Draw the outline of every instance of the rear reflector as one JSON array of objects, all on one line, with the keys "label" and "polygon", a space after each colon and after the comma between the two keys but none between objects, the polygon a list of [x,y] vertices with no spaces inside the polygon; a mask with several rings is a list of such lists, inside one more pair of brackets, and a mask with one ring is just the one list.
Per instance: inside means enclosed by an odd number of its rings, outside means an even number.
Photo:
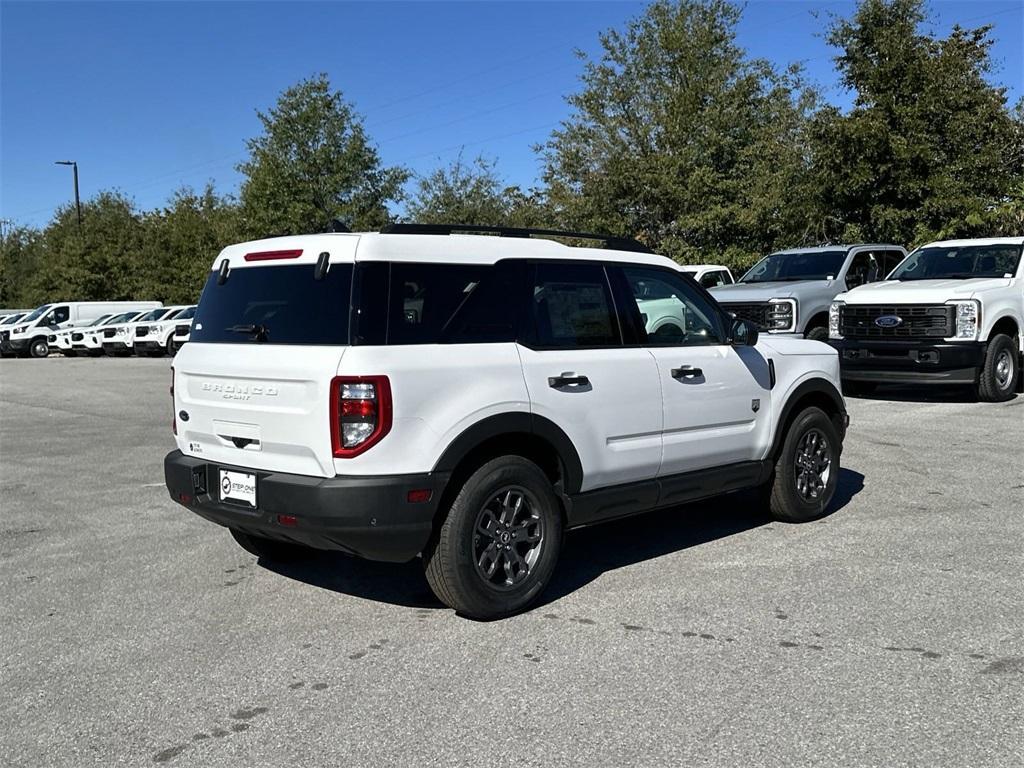
[{"label": "rear reflector", "polygon": [[287,526],[296,526],[298,523],[298,518],[293,515],[279,514],[277,517],[277,522],[282,525]]},{"label": "rear reflector", "polygon": [[426,503],[432,498],[432,489],[416,489],[414,490],[410,490],[407,495],[407,499],[408,503]]},{"label": "rear reflector", "polygon": [[257,261],[291,259],[300,257],[303,253],[302,249],[297,249],[293,250],[279,250],[273,251],[253,252],[245,254],[244,259],[246,262]]}]

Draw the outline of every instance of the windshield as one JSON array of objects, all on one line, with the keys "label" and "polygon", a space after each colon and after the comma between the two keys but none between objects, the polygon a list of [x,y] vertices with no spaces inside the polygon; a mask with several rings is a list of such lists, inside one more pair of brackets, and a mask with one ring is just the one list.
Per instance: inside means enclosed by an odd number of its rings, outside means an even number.
[{"label": "windshield", "polygon": [[175,320],[189,319],[193,318],[196,312],[196,307],[193,306],[185,309],[173,319],[177,319]]},{"label": "windshield", "polygon": [[52,305],[43,305],[32,311],[28,316],[23,319],[23,322],[30,322],[38,318],[52,307]]},{"label": "windshield", "polygon": [[86,323],[84,327],[89,327],[98,326],[104,324],[108,321],[111,316],[109,315],[103,315],[88,323]]},{"label": "windshield", "polygon": [[835,277],[839,274],[846,256],[846,250],[833,251],[802,251],[772,254],[761,260],[740,279],[740,283],[756,283],[778,281],[824,280],[830,277]]},{"label": "windshield", "polygon": [[914,252],[893,271],[887,279],[901,281],[936,279],[965,279],[985,277],[996,278],[1015,274],[1021,257],[1022,246],[1012,244],[998,244],[954,247],[924,247]]},{"label": "windshield", "polygon": [[160,307],[162,308],[155,309],[147,313],[138,320],[141,322],[145,322],[154,321],[162,318],[169,310],[166,308]]},{"label": "windshield", "polygon": [[110,318],[102,325],[111,325],[126,322],[130,320],[134,317],[136,313],[124,313]]},{"label": "windshield", "polygon": [[8,324],[12,324],[17,322],[24,316],[23,313],[19,313],[11,315],[4,318],[0,321],[0,325]]}]

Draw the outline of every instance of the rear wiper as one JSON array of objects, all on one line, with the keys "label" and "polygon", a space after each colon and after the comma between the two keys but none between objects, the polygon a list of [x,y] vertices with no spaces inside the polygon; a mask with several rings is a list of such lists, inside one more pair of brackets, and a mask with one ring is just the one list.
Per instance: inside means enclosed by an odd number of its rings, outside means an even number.
[{"label": "rear wiper", "polygon": [[269,328],[262,324],[238,324],[225,329],[226,331],[235,333],[254,334],[253,340],[259,342],[264,342],[268,340],[269,334]]}]

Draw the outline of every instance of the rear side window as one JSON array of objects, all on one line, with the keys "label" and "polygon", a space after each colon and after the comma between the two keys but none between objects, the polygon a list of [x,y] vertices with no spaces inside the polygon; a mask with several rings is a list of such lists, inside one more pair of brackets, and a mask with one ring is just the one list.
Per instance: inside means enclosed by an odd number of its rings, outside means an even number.
[{"label": "rear side window", "polygon": [[595,264],[553,264],[541,263],[535,265],[530,304],[536,346],[543,348],[574,348],[620,346],[621,338],[607,279],[603,266]]},{"label": "rear side window", "polygon": [[517,268],[514,264],[473,265],[410,263],[372,263],[358,264],[356,272],[356,305],[354,342],[360,344],[416,345],[429,344],[509,342],[515,340],[514,303],[517,292]]},{"label": "rear side window", "polygon": [[352,272],[351,264],[332,264],[322,280],[314,279],[314,265],[243,267],[232,269],[224,283],[218,285],[218,272],[211,272],[197,307],[191,340],[205,343],[258,343],[312,345],[348,345],[348,325]]}]

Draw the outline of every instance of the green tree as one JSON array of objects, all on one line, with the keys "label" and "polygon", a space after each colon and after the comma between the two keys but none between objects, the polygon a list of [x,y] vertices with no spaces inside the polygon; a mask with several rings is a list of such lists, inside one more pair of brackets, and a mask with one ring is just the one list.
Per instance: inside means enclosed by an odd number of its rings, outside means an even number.
[{"label": "green tree", "polygon": [[524,192],[517,186],[506,186],[496,172],[496,163],[481,156],[469,163],[464,162],[461,153],[447,166],[442,166],[418,180],[416,190],[406,206],[406,218],[416,223],[448,223],[478,225],[534,227],[546,226],[547,218],[546,203],[541,193],[536,191]]},{"label": "green tree", "polygon": [[117,192],[105,191],[82,204],[82,226],[78,225],[75,207],[71,205],[61,207],[44,231],[38,244],[38,267],[26,283],[23,296],[31,304],[62,300],[125,300],[150,298],[142,295],[144,276],[140,260],[143,230],[142,221],[131,200]]},{"label": "green tree", "polygon": [[836,61],[844,86],[856,93],[853,108],[845,114],[830,106],[816,117],[813,131],[814,165],[822,214],[820,230],[823,237],[835,240],[877,240],[911,244],[942,237],[991,234],[1000,204],[1009,199],[1024,177],[1024,159],[1020,128],[1007,108],[1005,90],[987,81],[992,70],[990,26],[969,30],[956,26],[943,40],[921,31],[925,15],[923,0],[862,0],[851,17],[834,20],[827,41],[842,50]]},{"label": "green tree", "polygon": [[388,203],[399,200],[408,174],[403,168],[383,167],[377,152],[368,139],[360,118],[338,91],[332,91],[327,76],[322,74],[286,89],[269,111],[256,113],[263,125],[263,134],[246,142],[251,157],[237,168],[246,176],[240,189],[245,229],[249,236],[256,237],[323,231],[336,219],[356,230],[377,228],[389,220]]},{"label": "green tree", "polygon": [[9,308],[26,308],[30,300],[27,290],[31,279],[40,268],[41,261],[40,246],[42,234],[38,229],[18,225],[5,235],[0,243],[0,307]]},{"label": "green tree", "polygon": [[574,111],[543,148],[551,204],[559,217],[568,225],[635,237],[682,261],[711,260],[743,265],[775,245],[791,245],[803,238],[811,215],[806,190],[808,111],[814,106],[814,93],[804,86],[796,69],[781,74],[764,61],[748,58],[735,42],[735,28],[742,11],[728,0],[657,0],[623,30],[601,34],[602,55],[596,60],[586,59],[581,91],[568,99]]},{"label": "green tree", "polygon": [[171,303],[191,303],[197,300],[217,253],[225,246],[241,239],[240,229],[241,223],[239,208],[232,200],[217,195],[211,183],[199,193],[186,186],[176,191],[165,208],[144,216],[145,242],[142,261],[146,284],[146,295]]}]

